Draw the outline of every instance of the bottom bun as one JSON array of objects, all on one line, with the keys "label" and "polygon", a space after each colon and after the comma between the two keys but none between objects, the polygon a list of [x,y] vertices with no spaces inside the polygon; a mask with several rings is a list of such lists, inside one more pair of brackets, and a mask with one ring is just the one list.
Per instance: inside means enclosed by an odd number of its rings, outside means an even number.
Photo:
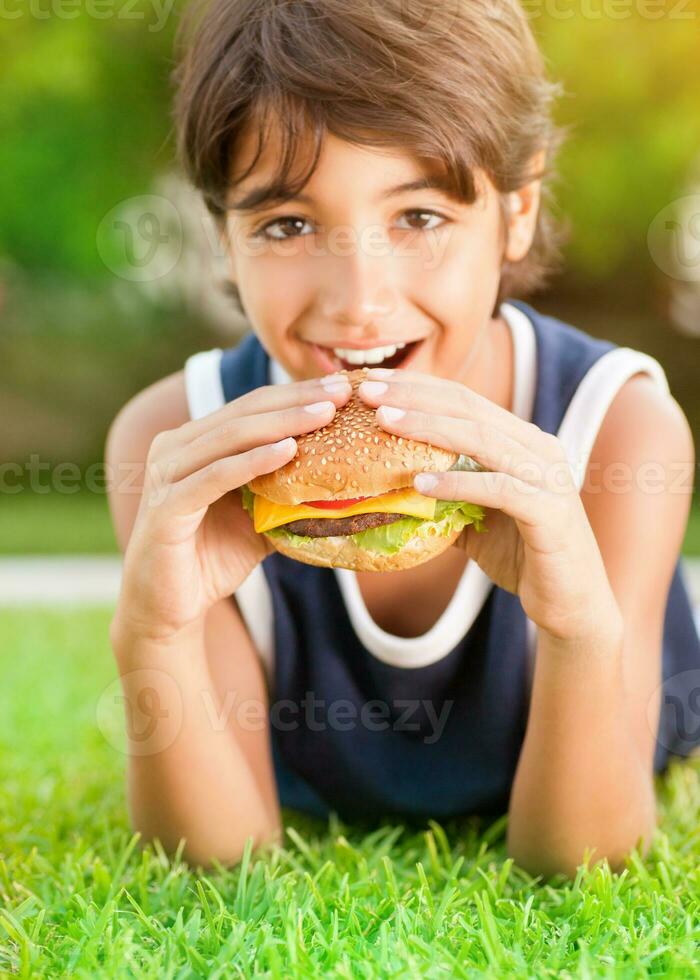
[{"label": "bottom bun", "polygon": [[453,531],[447,534],[438,534],[439,523],[430,527],[426,526],[424,530],[409,540],[403,548],[392,554],[371,551],[359,547],[351,536],[330,536],[314,538],[298,546],[285,536],[264,535],[278,552],[303,563],[325,567],[336,567],[359,571],[387,571],[411,568],[434,558],[451,546],[459,536],[462,531]]}]

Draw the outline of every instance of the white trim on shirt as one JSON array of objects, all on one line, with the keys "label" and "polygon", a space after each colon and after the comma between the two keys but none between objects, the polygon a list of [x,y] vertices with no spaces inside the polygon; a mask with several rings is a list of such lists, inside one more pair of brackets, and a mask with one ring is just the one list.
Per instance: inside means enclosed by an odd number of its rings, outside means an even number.
[{"label": "white trim on shirt", "polygon": [[[427,666],[445,657],[463,638],[476,620],[491,590],[493,583],[474,561],[468,561],[448,605],[430,629],[417,637],[400,637],[383,630],[372,618],[363,599],[354,571],[340,568],[333,569],[339,584],[353,628],[364,646],[378,659],[390,665],[407,669]],[[512,411],[528,421],[532,418],[535,388],[536,350],[534,331],[530,320],[520,309],[504,303],[500,310],[511,330],[514,352],[514,383]]]}]

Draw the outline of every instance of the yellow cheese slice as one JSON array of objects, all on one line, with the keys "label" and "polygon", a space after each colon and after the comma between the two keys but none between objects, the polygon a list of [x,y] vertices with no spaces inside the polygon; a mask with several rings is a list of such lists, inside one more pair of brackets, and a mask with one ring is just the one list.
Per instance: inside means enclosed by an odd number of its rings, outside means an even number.
[{"label": "yellow cheese slice", "polygon": [[257,494],[254,497],[254,525],[256,532],[261,533],[295,520],[310,518],[333,519],[371,513],[395,513],[430,520],[434,518],[437,499],[425,496],[410,487],[376,496],[341,509],[329,509],[312,507],[302,504],[295,506],[277,504]]}]

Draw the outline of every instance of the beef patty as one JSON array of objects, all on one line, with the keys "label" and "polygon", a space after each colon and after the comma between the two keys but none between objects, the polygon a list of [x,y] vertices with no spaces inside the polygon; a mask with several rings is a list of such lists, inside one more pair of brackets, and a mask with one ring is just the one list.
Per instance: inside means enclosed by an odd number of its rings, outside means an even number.
[{"label": "beef patty", "polygon": [[315,537],[351,535],[372,528],[392,523],[404,517],[405,515],[393,513],[368,513],[342,518],[311,518],[296,520],[283,525],[284,529],[298,535]]}]

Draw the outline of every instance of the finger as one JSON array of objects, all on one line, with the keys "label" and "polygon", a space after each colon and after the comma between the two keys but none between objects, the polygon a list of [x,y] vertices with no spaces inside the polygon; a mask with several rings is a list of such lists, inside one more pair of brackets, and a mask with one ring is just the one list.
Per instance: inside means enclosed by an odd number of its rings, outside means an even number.
[{"label": "finger", "polygon": [[483,422],[499,427],[505,434],[533,451],[550,458],[558,457],[563,451],[555,437],[543,432],[535,425],[522,419],[461,383],[424,374],[413,373],[397,369],[391,378],[363,381],[358,387],[358,395],[369,405],[387,404],[401,408],[427,412],[439,411],[443,415]]},{"label": "finger", "polygon": [[192,420],[186,423],[177,430],[180,444],[186,444],[220,426],[225,427],[229,422],[246,416],[278,411],[323,400],[331,399],[338,406],[347,401],[351,393],[351,385],[341,373],[308,380],[283,384],[261,386],[246,393],[200,419]]},{"label": "finger", "polygon": [[167,483],[159,487],[149,487],[147,506],[159,508],[158,520],[170,520],[175,516],[188,516],[207,508],[228,492],[239,488],[259,475],[271,472],[286,464],[296,454],[297,444],[293,438],[287,438],[275,443],[262,445],[236,455],[218,458],[206,466],[173,483]]},{"label": "finger", "polygon": [[501,511],[516,520],[527,525],[543,524],[547,518],[547,509],[552,497],[541,489],[506,473],[498,472],[445,472],[418,474],[413,480],[415,489],[422,494],[444,500],[465,501]]},{"label": "finger", "polygon": [[491,424],[409,410],[405,410],[383,405],[377,411],[377,420],[382,427],[396,435],[432,444],[459,454],[470,456],[488,470],[508,473],[522,480],[538,485],[544,485],[550,464]]},{"label": "finger", "polygon": [[212,463],[219,458],[247,451],[257,446],[275,442],[287,436],[301,435],[328,424],[335,415],[336,407],[332,399],[301,405],[295,405],[279,410],[235,418],[204,433],[185,446],[175,450],[165,459],[157,460],[157,474],[161,481],[174,482]]}]

